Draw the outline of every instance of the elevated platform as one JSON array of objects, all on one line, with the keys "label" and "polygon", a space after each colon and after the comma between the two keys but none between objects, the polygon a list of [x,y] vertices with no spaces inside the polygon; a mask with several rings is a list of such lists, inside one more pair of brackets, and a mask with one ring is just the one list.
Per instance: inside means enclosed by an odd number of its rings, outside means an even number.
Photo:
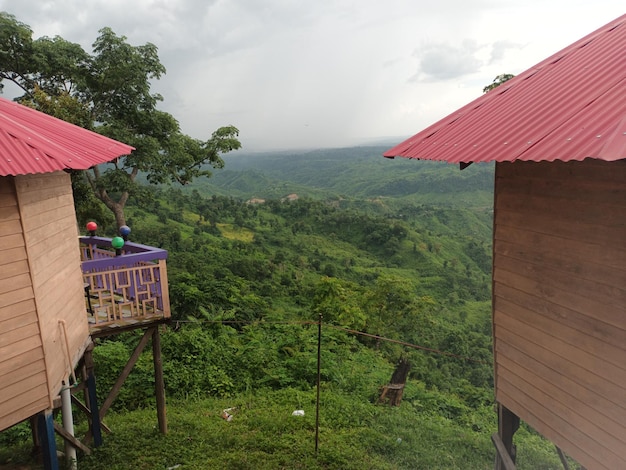
[{"label": "elevated platform", "polygon": [[138,328],[146,328],[156,323],[167,322],[171,316],[167,278],[166,250],[130,242],[126,242],[122,250],[113,249],[110,238],[92,237],[80,237],[82,269],[84,281],[86,304],[90,333],[94,337],[106,336]]}]

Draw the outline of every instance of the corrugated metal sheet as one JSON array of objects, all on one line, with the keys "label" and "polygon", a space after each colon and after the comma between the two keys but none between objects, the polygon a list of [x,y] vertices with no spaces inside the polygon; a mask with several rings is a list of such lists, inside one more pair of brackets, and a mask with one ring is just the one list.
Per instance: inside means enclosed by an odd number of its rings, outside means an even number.
[{"label": "corrugated metal sheet", "polygon": [[529,161],[580,160],[591,158],[612,161],[626,158],[626,14],[496,88],[384,153],[386,157],[402,157],[446,161],[452,163],[525,160]]},{"label": "corrugated metal sheet", "polygon": [[67,169],[87,169],[95,165],[110,161],[120,156],[130,154],[134,148],[106,137],[0,97],[0,176],[43,173]]}]

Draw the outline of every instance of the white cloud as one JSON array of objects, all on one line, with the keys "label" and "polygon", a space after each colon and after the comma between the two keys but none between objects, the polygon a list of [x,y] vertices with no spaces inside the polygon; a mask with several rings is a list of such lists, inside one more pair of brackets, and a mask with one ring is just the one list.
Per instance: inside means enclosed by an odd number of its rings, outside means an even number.
[{"label": "white cloud", "polygon": [[412,134],[475,98],[500,73],[518,73],[623,13],[623,1],[544,0],[444,0],[424,3],[411,0],[320,0],[313,2],[277,0],[0,0],[0,10],[6,10],[33,28],[34,37],[59,35],[90,50],[100,28],[107,26],[133,44],[154,43],[168,72],[153,88],[166,98],[161,107],[175,116],[189,135],[204,138],[220,125],[233,124],[240,128],[242,141],[248,149],[353,145],[361,139],[374,139],[380,136]]},{"label": "white cloud", "polygon": [[480,48],[474,41],[466,40],[460,46],[456,46],[446,43],[432,44],[426,45],[415,51],[414,55],[418,58],[418,73],[412,77],[410,81],[425,81],[448,80],[465,76],[479,71],[482,63],[476,55]]}]

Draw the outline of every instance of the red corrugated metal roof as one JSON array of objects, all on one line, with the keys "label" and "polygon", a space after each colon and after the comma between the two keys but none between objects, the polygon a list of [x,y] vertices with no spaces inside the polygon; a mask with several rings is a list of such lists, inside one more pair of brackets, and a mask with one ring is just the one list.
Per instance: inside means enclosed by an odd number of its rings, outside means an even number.
[{"label": "red corrugated metal roof", "polygon": [[452,163],[527,160],[531,161],[582,160],[588,157],[609,161],[626,158],[626,14],[515,77],[384,153],[386,157],[402,157],[446,161]]},{"label": "red corrugated metal roof", "polygon": [[40,173],[44,173],[67,169],[87,169],[95,165],[112,160],[122,155],[128,155],[135,148],[11,101],[0,97],[0,176]]}]

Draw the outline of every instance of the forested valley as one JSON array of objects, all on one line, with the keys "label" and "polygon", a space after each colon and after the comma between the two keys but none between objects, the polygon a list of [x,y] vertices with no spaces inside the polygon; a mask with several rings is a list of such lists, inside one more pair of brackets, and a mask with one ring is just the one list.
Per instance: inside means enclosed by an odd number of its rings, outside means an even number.
[{"label": "forested valley", "polygon": [[[93,455],[81,457],[80,467],[95,469],[129,468],[346,469],[492,469],[495,452],[489,439],[497,426],[493,395],[490,295],[491,283],[492,165],[473,165],[462,171],[451,165],[381,158],[383,148],[368,147],[320,151],[228,156],[225,170],[215,170],[212,178],[196,180],[187,187],[142,185],[129,201],[125,212],[133,241],[167,249],[172,321],[161,334],[170,433],[161,436],[155,427],[152,358],[146,351],[129,377],[105,422],[113,430]],[[100,400],[105,397],[131,353],[138,332],[100,340],[94,352]],[[560,468],[555,449],[526,427],[518,432],[518,469]],[[399,407],[378,402],[381,392],[401,359],[412,365]],[[0,444],[11,451],[13,463],[27,458],[29,431],[20,425],[0,435]],[[318,324],[322,321],[319,450],[315,453]],[[107,236],[114,235],[115,221],[103,211],[96,214]],[[95,213],[77,208],[80,228]],[[231,422],[220,418],[223,409],[230,409]],[[305,416],[292,416],[294,410],[302,410]]]}]

